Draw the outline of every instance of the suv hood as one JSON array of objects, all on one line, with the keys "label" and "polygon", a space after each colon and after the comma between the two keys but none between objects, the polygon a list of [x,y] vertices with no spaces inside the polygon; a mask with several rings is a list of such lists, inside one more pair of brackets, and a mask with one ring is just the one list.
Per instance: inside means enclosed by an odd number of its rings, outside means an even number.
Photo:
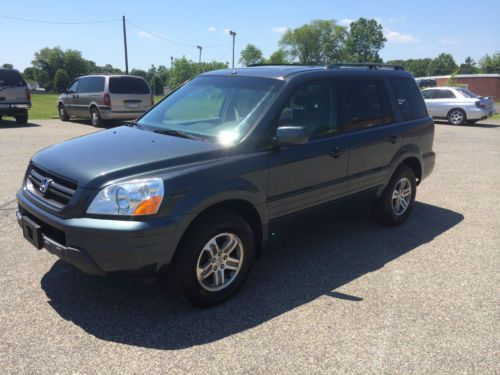
[{"label": "suv hood", "polygon": [[73,180],[79,187],[98,188],[110,181],[160,169],[222,157],[225,153],[225,147],[217,143],[200,141],[165,135],[126,126],[122,126],[117,128],[106,130],[77,138],[46,148],[35,155],[32,160],[35,165],[63,178]]}]

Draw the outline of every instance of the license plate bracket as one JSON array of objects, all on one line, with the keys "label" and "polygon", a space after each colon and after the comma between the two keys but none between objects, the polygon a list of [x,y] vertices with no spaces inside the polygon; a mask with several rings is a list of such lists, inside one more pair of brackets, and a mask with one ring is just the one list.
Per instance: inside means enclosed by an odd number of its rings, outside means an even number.
[{"label": "license plate bracket", "polygon": [[38,249],[43,249],[43,241],[42,230],[41,226],[26,216],[22,216],[21,219],[23,234],[24,238],[30,242],[34,246]]}]

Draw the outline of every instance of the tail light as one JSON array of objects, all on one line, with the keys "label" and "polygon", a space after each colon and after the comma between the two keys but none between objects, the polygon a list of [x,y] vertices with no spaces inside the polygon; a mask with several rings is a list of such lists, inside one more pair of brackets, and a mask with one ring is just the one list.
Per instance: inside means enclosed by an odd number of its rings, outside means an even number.
[{"label": "tail light", "polygon": [[154,104],[154,97],[152,94],[151,99],[151,106],[155,105]]},{"label": "tail light", "polygon": [[104,105],[108,107],[111,107],[111,103],[110,94],[108,93],[104,93],[103,100],[104,98]]},{"label": "tail light", "polygon": [[486,106],[486,104],[484,102],[480,101],[476,101],[475,104],[478,108],[485,108]]},{"label": "tail light", "polygon": [[30,88],[26,88],[26,96],[28,101],[31,101],[31,93],[29,89]]}]

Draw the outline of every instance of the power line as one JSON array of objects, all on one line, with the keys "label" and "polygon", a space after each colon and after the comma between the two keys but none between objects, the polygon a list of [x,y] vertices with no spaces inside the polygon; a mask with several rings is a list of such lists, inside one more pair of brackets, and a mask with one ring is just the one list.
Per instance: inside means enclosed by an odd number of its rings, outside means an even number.
[{"label": "power line", "polygon": [[[153,37],[157,38],[166,42],[172,43],[177,45],[192,48],[198,48],[198,45],[193,45],[185,43],[175,41],[171,39],[166,38],[160,35],[147,30],[135,23],[127,19],[126,22],[132,25],[147,34]],[[201,47],[205,48],[215,48],[225,46],[231,43],[232,42],[226,42],[217,44],[209,45],[205,45]]]},{"label": "power line", "polygon": [[0,14],[1,19],[2,18],[9,19],[24,22],[36,23],[47,24],[70,25],[98,24],[107,23],[109,23],[118,21],[122,20],[119,18],[104,20],[87,21],[81,22],[69,22],[51,21],[31,19],[22,18]]}]

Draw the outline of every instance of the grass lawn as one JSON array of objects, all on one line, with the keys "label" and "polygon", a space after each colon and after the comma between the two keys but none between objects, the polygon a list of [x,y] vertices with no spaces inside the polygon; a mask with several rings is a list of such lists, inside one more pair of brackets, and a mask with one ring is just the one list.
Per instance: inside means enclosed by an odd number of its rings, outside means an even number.
[{"label": "grass lawn", "polygon": [[[29,119],[49,119],[52,117],[58,117],[58,113],[56,105],[57,103],[58,94],[32,94],[32,106],[29,112]],[[155,96],[155,104],[164,97],[162,96]]]}]

